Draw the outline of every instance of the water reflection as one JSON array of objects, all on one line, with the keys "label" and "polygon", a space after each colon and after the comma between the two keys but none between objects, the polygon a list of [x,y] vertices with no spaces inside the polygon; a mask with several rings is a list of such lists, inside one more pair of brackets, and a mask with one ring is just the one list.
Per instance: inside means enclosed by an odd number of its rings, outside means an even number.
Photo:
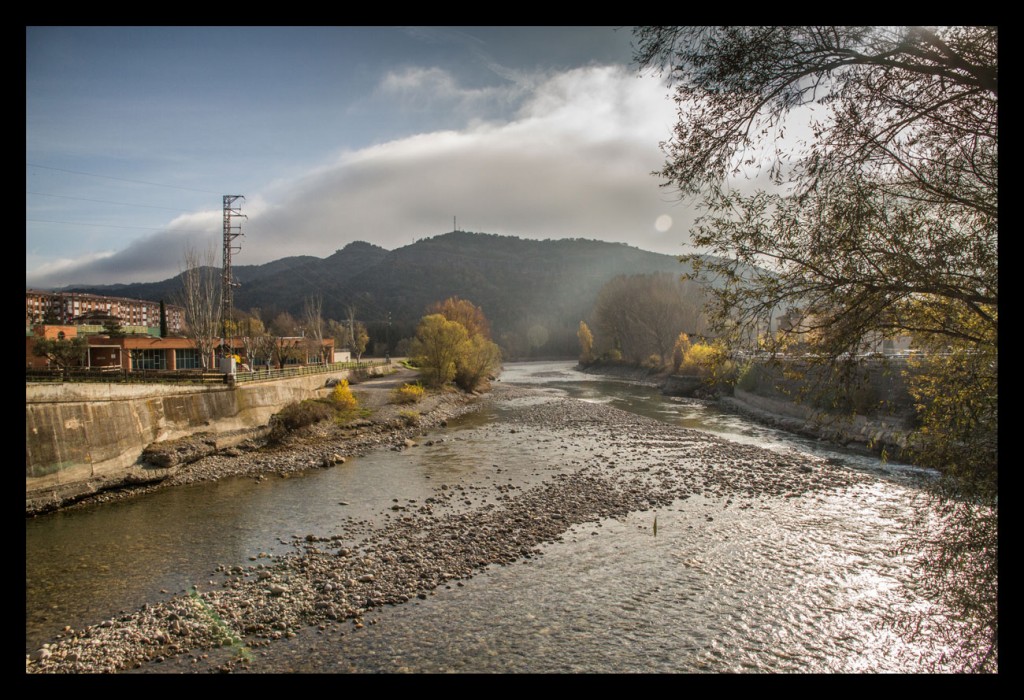
[{"label": "water reflection", "polygon": [[[602,402],[667,422],[781,450],[812,452],[885,477],[859,487],[789,499],[757,497],[742,504],[700,495],[659,510],[573,527],[541,557],[487,570],[460,585],[448,585],[424,600],[374,613],[380,622],[355,633],[348,627],[304,634],[261,651],[253,666],[257,671],[584,672],[914,671],[930,669],[935,650],[901,643],[880,624],[885,612],[922,604],[905,585],[908,563],[892,553],[916,514],[915,490],[887,476],[903,474],[901,466],[835,450],[754,424],[702,402],[662,397],[656,389],[574,372],[571,363],[525,363],[507,365],[503,382],[544,388],[545,395],[515,400],[521,404],[569,397]],[[462,489],[454,508],[475,508],[494,501],[495,484],[512,484],[525,489],[557,472],[571,470],[602,444],[589,437],[536,429],[525,439],[502,423],[506,410],[500,406],[466,417],[419,440],[421,446],[400,452],[383,451],[348,461],[343,467],[266,480],[240,479],[158,492],[137,499],[26,520],[27,649],[53,637],[66,624],[78,627],[208,581],[216,564],[247,564],[260,553],[285,555],[298,537],[344,533],[356,541],[375,524],[394,518],[392,508],[420,504],[443,486]]]},{"label": "water reflection", "polygon": [[796,451],[827,459],[834,463],[912,481],[935,477],[932,471],[866,454],[765,426],[704,400],[664,396],[655,385],[640,385],[631,381],[584,373],[575,369],[575,363],[536,362],[532,363],[509,363],[502,374],[501,381],[526,386],[541,386],[551,394],[602,403],[677,426],[708,432],[733,441],[779,451]]}]

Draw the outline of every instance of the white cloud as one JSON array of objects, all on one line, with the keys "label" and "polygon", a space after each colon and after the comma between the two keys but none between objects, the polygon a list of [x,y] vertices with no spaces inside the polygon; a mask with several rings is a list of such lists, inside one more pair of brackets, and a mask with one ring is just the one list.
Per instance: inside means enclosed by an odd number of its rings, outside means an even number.
[{"label": "white cloud", "polygon": [[[276,182],[244,201],[243,244],[234,264],[257,264],[292,255],[326,256],[354,240],[366,240],[391,249],[450,230],[455,215],[460,229],[536,238],[584,237],[626,242],[648,250],[679,253],[690,215],[671,201],[651,172],[660,168],[664,159],[658,144],[667,137],[676,115],[663,86],[655,78],[642,78],[624,68],[596,67],[573,70],[545,78],[523,100],[518,83],[504,89],[465,90],[440,69],[421,69],[389,74],[378,91],[456,104],[515,101],[521,104],[511,120],[479,118],[463,129],[425,133],[338,155],[335,160],[295,180]],[[177,230],[209,230],[213,240],[219,240],[221,212],[204,211],[176,219],[167,231],[138,241],[119,253],[79,266],[79,282],[106,273],[105,282],[161,279],[177,274],[185,235]],[[651,223],[670,214],[673,225],[665,232]],[[116,264],[131,265],[134,273],[116,272]]]},{"label": "white cloud", "polygon": [[69,275],[73,276],[77,270],[96,265],[116,255],[116,251],[102,251],[82,258],[72,259],[62,258],[41,263],[27,277],[27,286],[33,287],[38,286],[46,286],[50,284],[49,280],[62,279]]}]

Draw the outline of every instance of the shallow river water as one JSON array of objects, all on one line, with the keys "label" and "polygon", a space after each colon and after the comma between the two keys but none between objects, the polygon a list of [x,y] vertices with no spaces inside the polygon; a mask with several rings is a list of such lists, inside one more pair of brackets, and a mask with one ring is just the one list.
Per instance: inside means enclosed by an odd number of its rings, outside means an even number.
[{"label": "shallow river water", "polygon": [[[341,623],[279,641],[253,653],[252,672],[918,672],[941,669],[941,651],[927,636],[908,644],[886,626],[888,616],[925,606],[908,585],[910,560],[894,552],[910,531],[927,472],[833,449],[757,425],[704,403],[660,396],[656,389],[575,372],[571,363],[513,363],[506,366],[501,381],[536,388],[540,393],[518,401],[540,402],[565,397],[596,402],[769,449],[810,454],[869,476],[854,486],[795,497],[756,497],[740,507],[729,498],[699,495],[664,508],[573,526],[558,540],[542,546],[543,554],[505,566],[490,566],[468,580],[442,586],[426,598],[374,611],[363,630]],[[420,503],[443,485],[466,490],[465,509],[481,507],[498,484],[523,490],[573,466],[579,453],[596,448],[551,430],[511,431],[504,422],[507,408],[498,403],[422,438],[436,444],[398,452],[382,451],[348,461],[343,467],[261,482],[243,478],[159,491],[133,499],[26,520],[26,651],[37,648],[67,625],[82,626],[183,592],[192,585],[212,587],[216,565],[250,565],[256,557],[287,555],[298,538],[342,532],[354,540],[395,515],[394,504]],[[179,672],[191,669],[176,661],[141,672]]]}]

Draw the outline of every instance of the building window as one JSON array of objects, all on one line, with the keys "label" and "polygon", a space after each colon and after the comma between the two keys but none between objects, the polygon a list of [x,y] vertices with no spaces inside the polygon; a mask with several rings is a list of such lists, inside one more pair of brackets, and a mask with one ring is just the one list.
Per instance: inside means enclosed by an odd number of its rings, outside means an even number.
[{"label": "building window", "polygon": [[146,370],[162,370],[166,369],[166,359],[164,350],[141,350],[134,353],[137,360],[135,369]]},{"label": "building window", "polygon": [[198,350],[194,349],[175,349],[175,365],[177,369],[201,369]]}]

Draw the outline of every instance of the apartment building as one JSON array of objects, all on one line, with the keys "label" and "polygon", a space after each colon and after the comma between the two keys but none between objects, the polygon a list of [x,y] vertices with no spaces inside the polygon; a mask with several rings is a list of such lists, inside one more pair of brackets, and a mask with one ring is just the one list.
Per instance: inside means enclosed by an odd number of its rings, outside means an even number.
[{"label": "apartment building", "polygon": [[[26,293],[26,328],[45,322],[57,325],[79,325],[91,318],[109,316],[118,318],[122,326],[147,327],[160,327],[160,303],[151,301],[71,292],[52,292],[28,289]],[[185,311],[181,306],[165,304],[165,308],[169,333],[176,334],[183,332]]]}]

